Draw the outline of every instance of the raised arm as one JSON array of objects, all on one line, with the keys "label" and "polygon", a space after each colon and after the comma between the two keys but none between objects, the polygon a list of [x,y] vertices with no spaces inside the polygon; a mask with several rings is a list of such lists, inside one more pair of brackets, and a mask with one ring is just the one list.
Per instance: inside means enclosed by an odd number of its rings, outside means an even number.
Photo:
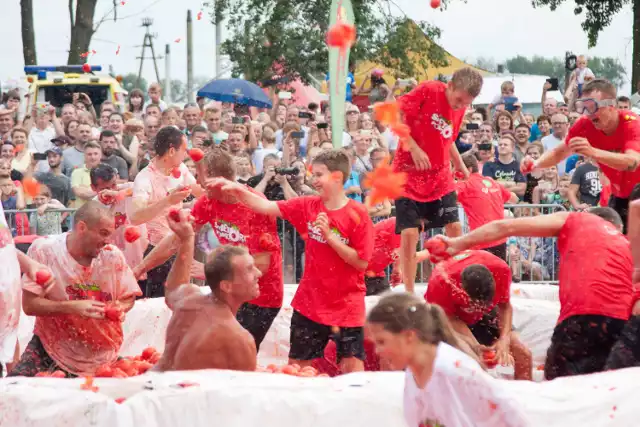
[{"label": "raised arm", "polygon": [[[534,170],[539,169],[543,169],[555,166],[562,161],[567,158],[572,154],[570,148],[565,144],[560,144],[551,150],[545,152],[538,160],[534,162]],[[522,162],[520,167],[524,167],[524,162]]]},{"label": "raised arm", "polygon": [[177,222],[170,213],[167,218],[169,226],[173,232],[178,238],[180,243],[177,251],[176,260],[173,264],[166,281],[165,286],[165,300],[168,307],[173,308],[178,297],[176,292],[185,285],[192,288],[191,292],[198,292],[197,287],[190,284],[191,272],[191,267],[194,255],[195,241],[195,233],[191,223],[191,218],[185,210],[179,212],[179,217]]},{"label": "raised arm", "polygon": [[488,223],[465,235],[455,238],[450,238],[442,237],[447,242],[448,246],[447,250],[450,255],[454,255],[459,252],[475,247],[481,244],[500,240],[511,236],[550,237],[556,236],[560,231],[564,224],[569,214],[568,212],[559,212],[554,214],[495,221]]},{"label": "raised arm", "polygon": [[243,185],[223,178],[218,177],[209,179],[206,182],[206,189],[218,190],[232,194],[240,200],[244,204],[256,212],[275,217],[280,217],[282,216],[279,208],[276,202],[265,199],[253,193]]}]

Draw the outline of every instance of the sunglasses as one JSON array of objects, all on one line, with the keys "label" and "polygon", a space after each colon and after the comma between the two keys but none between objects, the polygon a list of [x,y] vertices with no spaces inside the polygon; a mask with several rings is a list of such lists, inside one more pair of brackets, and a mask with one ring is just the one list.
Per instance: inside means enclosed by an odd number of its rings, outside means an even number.
[{"label": "sunglasses", "polygon": [[616,99],[607,99],[599,101],[592,98],[584,98],[576,100],[575,107],[576,111],[580,114],[585,114],[592,115],[596,113],[600,108],[612,106],[616,106]]}]

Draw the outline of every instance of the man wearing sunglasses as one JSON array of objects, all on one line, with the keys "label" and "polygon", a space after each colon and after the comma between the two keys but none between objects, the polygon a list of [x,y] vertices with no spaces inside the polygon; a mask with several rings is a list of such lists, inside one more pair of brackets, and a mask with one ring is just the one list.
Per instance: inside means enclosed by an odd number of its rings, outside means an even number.
[{"label": "man wearing sunglasses", "polygon": [[630,111],[616,109],[616,88],[608,80],[596,79],[585,84],[581,98],[576,101],[576,111],[583,115],[570,129],[564,143],[545,153],[531,165],[523,161],[522,166],[524,172],[529,173],[533,170],[547,168],[561,162],[572,154],[576,154],[593,159],[611,182],[612,195],[608,205],[619,213],[626,228],[629,197],[635,185],[640,182],[640,117]]}]

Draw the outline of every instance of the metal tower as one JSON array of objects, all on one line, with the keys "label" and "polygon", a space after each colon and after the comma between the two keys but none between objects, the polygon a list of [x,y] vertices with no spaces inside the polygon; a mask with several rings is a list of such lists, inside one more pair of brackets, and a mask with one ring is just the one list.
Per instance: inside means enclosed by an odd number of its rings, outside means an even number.
[{"label": "metal tower", "polygon": [[[153,60],[156,76],[156,81],[161,82],[157,63],[157,59],[161,59],[164,57],[160,56],[156,57],[153,44],[153,38],[157,37],[157,35],[150,32],[150,27],[153,23],[153,19],[146,17],[142,19],[142,26],[146,28],[145,34],[142,47],[142,52],[141,56],[136,58],[140,60],[139,72],[138,74],[136,86],[140,86],[141,77],[143,65],[145,59],[151,59]],[[151,57],[145,57],[145,51],[148,46],[151,51]]]}]

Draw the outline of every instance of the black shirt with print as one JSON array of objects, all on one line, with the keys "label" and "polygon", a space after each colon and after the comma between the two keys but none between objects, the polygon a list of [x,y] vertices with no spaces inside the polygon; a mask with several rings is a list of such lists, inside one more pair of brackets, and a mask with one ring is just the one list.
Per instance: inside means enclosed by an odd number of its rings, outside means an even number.
[{"label": "black shirt with print", "polygon": [[579,185],[579,198],[580,202],[593,206],[597,206],[602,188],[598,173],[598,167],[590,163],[584,163],[576,169],[572,177],[571,184]]},{"label": "black shirt with print", "polygon": [[514,158],[511,163],[505,164],[498,159],[493,162],[486,162],[483,167],[482,175],[493,178],[496,182],[503,182],[510,181],[518,183],[523,183],[527,181],[520,171],[520,165]]}]

